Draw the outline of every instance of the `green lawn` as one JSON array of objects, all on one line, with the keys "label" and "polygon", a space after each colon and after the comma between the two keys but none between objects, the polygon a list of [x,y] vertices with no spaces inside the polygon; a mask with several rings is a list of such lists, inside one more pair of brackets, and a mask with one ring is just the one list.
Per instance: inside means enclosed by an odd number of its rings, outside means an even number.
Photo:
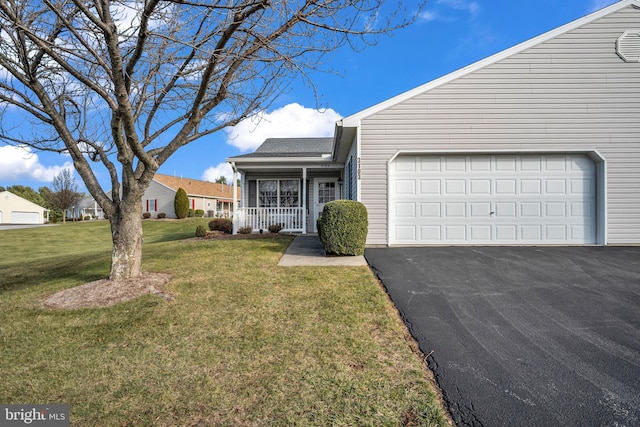
[{"label": "green lawn", "polygon": [[178,221],[144,221],[144,270],[173,273],[173,278],[164,291],[175,295],[173,302],[151,295],[108,308],[69,310],[44,310],[39,305],[43,296],[107,276],[111,246],[107,222],[76,223],[44,228],[0,231],[0,403],[69,403],[72,426],[174,426],[207,425],[276,426],[447,425],[415,347],[378,282],[367,267],[276,267],[279,259],[292,239],[288,236],[266,239],[187,241],[203,218]]}]

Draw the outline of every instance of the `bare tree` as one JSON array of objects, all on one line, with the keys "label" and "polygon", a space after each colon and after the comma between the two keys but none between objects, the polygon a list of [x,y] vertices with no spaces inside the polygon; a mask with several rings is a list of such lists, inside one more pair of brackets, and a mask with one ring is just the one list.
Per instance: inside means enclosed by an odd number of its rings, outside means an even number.
[{"label": "bare tree", "polygon": [[49,194],[50,200],[47,202],[54,208],[62,211],[63,222],[65,222],[66,216],[66,211],[72,209],[74,206],[78,206],[84,196],[82,193],[77,192],[77,185],[74,177],[70,169],[63,169],[59,174],[54,177],[52,184],[53,189]]},{"label": "bare tree", "polygon": [[[172,0],[0,0],[0,104],[4,106],[0,138],[6,143],[69,154],[86,187],[108,216],[111,223],[113,245],[110,279],[122,279],[141,275],[142,250],[141,198],[159,167],[177,150],[197,139],[231,125],[268,106],[290,83],[294,77],[301,77],[313,88],[310,73],[321,68],[324,55],[346,45],[357,49],[376,42],[376,37],[407,25],[413,20],[399,3],[390,7],[381,0]],[[102,189],[98,177],[109,175],[110,184]],[[20,120],[9,112],[21,109]]]}]

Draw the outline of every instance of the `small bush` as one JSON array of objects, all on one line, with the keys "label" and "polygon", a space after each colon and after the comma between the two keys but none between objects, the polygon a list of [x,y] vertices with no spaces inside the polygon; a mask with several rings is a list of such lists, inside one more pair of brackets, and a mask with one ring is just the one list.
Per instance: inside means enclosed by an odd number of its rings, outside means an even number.
[{"label": "small bush", "polygon": [[195,210],[194,215],[196,217],[204,217],[204,210],[200,209],[196,209],[198,210]]},{"label": "small bush", "polygon": [[196,237],[205,237],[207,234],[207,230],[205,226],[203,225],[198,225],[195,232]]},{"label": "small bush", "polygon": [[252,228],[249,226],[245,226],[247,227],[242,227],[237,230],[238,233],[241,234],[251,234],[252,232]]},{"label": "small bush", "polygon": [[285,227],[281,224],[272,224],[268,226],[268,228],[269,232],[274,233],[278,233]]},{"label": "small bush", "polygon": [[145,219],[149,219],[151,217],[151,213],[149,212],[144,212],[143,214],[143,218]]},{"label": "small bush", "polygon": [[162,212],[161,212],[157,214],[157,218],[159,219],[163,219],[166,218],[166,213]]},{"label": "small bush", "polygon": [[91,216],[90,215],[86,215],[85,217],[84,215],[84,220],[86,221],[91,220]]},{"label": "small bush", "polygon": [[233,224],[231,219],[221,218],[216,218],[208,222],[209,229],[213,231],[220,231],[226,234],[231,234],[233,229]]},{"label": "small bush", "polygon": [[327,254],[342,255],[360,255],[364,254],[368,227],[368,218],[366,208],[362,203],[350,200],[336,200],[326,204],[322,213],[317,222],[319,237]]}]

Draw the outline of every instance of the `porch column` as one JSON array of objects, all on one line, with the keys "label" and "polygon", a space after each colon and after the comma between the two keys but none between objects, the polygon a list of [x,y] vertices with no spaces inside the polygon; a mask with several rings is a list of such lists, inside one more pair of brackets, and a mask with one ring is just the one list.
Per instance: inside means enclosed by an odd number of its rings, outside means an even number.
[{"label": "porch column", "polygon": [[[234,162],[231,163],[233,174],[233,213],[231,214],[232,220],[232,234],[237,234],[238,225],[237,210],[238,206],[237,193],[237,170]],[[224,209],[224,203],[223,206]]]},{"label": "porch column", "polygon": [[307,172],[307,168],[303,166],[302,171],[302,199],[303,203],[302,222],[302,234],[306,234],[307,230],[307,204],[306,199],[307,201],[306,193],[307,185],[306,187]]}]

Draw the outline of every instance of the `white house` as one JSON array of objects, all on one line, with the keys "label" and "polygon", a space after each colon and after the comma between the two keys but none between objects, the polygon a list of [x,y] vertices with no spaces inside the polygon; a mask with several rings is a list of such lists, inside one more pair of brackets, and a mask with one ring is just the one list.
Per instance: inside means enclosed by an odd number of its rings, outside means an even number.
[{"label": "white house", "polygon": [[[242,179],[243,204],[240,211],[245,221],[267,212],[272,215],[299,213],[300,219],[294,228],[302,232],[311,232],[323,203],[336,197],[362,201],[369,213],[368,245],[544,244],[640,244],[640,0],[625,0],[338,121],[334,137],[328,141],[270,140],[252,154],[227,159]],[[289,191],[297,191],[297,198],[281,197]]]},{"label": "white house", "polygon": [[0,224],[44,224],[48,219],[48,210],[43,207],[38,205],[8,191],[0,192]]}]

